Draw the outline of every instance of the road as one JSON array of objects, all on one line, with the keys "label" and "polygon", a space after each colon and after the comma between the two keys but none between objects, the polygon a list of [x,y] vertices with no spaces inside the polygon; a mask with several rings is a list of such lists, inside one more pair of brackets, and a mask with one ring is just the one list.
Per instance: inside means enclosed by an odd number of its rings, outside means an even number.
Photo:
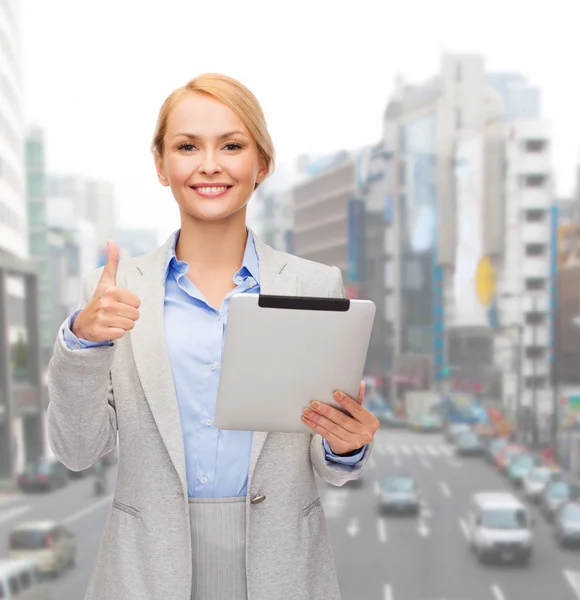
[{"label": "road", "polygon": [[[335,488],[319,481],[320,492],[332,540],[343,600],[580,600],[580,551],[563,551],[556,547],[549,527],[536,512],[535,553],[529,568],[506,566],[480,566],[468,550],[463,524],[470,496],[477,491],[512,489],[504,478],[478,458],[458,459],[438,435],[423,435],[402,431],[381,431],[377,434],[374,452],[364,475],[364,486]],[[112,498],[95,498],[91,492],[92,480],[72,481],[67,488],[45,495],[28,495],[8,501],[0,501],[0,555],[4,554],[9,531],[18,521],[40,518],[55,518],[67,522],[77,535],[79,552],[77,565],[59,577],[52,585],[55,600],[83,600],[85,591]],[[416,476],[424,503],[419,517],[380,517],[378,511],[377,485],[387,474],[401,469]],[[108,475],[112,493],[115,476],[114,471]]]}]

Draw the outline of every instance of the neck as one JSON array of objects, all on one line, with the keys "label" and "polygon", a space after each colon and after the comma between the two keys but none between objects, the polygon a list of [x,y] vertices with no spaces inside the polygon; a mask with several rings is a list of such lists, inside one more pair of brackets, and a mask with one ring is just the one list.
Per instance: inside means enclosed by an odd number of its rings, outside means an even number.
[{"label": "neck", "polygon": [[239,211],[229,219],[214,221],[202,221],[193,219],[188,215],[181,214],[181,230],[175,250],[177,259],[189,263],[190,272],[208,272],[217,273],[226,271],[234,273],[241,267],[247,239],[246,218],[246,211],[244,209]]}]

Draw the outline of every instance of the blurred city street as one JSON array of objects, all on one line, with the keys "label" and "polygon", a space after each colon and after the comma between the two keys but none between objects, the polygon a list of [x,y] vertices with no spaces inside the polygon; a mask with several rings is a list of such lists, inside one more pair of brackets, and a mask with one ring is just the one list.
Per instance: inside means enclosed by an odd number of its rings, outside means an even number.
[{"label": "blurred city street", "polygon": [[[332,540],[343,600],[547,600],[580,600],[580,551],[558,549],[551,528],[535,509],[534,553],[529,567],[507,565],[479,565],[469,548],[466,533],[466,514],[470,497],[478,491],[513,491],[512,485],[479,457],[459,458],[452,447],[444,442],[440,434],[421,434],[404,431],[383,430],[378,433],[372,459],[364,476],[362,486],[335,488],[318,481],[319,490]],[[91,478],[72,482],[65,488],[46,495],[40,494],[5,497],[0,502],[0,547],[6,547],[8,533],[18,520],[49,518],[64,521],[79,536],[78,565],[62,573],[52,584],[54,600],[82,600],[112,497],[94,498]],[[421,510],[418,516],[381,515],[378,508],[378,487],[386,475],[397,472],[408,473],[416,479],[421,497]],[[109,486],[113,484],[116,473],[113,467],[108,474]]]}]

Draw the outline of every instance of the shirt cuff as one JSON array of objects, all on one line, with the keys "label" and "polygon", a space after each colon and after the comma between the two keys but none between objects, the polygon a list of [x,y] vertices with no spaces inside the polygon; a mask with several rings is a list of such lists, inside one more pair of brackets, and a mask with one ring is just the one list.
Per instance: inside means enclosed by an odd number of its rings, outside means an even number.
[{"label": "shirt cuff", "polygon": [[351,466],[356,465],[362,458],[366,449],[366,445],[361,448],[357,453],[351,456],[339,456],[333,453],[329,446],[327,440],[323,437],[323,445],[325,452],[325,456],[326,460],[340,464]]},{"label": "shirt cuff", "polygon": [[111,345],[111,341],[95,342],[78,338],[72,331],[72,327],[76,318],[82,309],[79,309],[67,320],[63,326],[63,330],[64,340],[67,346],[71,350],[103,346],[107,346]]}]

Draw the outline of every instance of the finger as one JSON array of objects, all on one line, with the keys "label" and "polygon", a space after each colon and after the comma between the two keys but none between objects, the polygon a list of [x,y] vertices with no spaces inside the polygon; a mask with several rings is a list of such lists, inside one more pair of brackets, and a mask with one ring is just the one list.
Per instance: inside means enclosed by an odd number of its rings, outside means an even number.
[{"label": "finger", "polygon": [[300,417],[304,423],[314,431],[319,434],[335,447],[343,445],[348,445],[348,442],[338,437],[326,428],[315,421],[311,420],[304,416]]},{"label": "finger", "polygon": [[111,293],[112,297],[118,302],[132,307],[136,309],[140,307],[141,303],[140,298],[136,295],[128,290],[121,288],[115,288]]},{"label": "finger", "polygon": [[367,411],[361,407],[360,403],[356,400],[344,393],[337,389],[333,394],[333,398],[355,419],[360,422],[365,422],[366,416]]},{"label": "finger", "polygon": [[107,257],[101,278],[99,283],[109,286],[115,286],[119,261],[119,251],[116,243],[112,240],[107,240]]},{"label": "finger", "polygon": [[115,315],[101,323],[105,328],[110,329],[121,329],[125,331],[131,331],[135,326],[135,320]]},{"label": "finger", "polygon": [[322,403],[318,403],[318,407],[314,408],[311,404],[311,408],[305,411],[311,410],[314,415],[318,415],[322,418],[323,417],[331,421],[346,430],[354,434],[360,434],[363,430],[363,425],[350,416],[332,406]]},{"label": "finger", "polygon": [[362,380],[359,388],[358,401],[358,402],[361,406],[363,403],[365,394],[366,386],[366,382]]},{"label": "finger", "polygon": [[135,321],[139,319],[140,314],[138,310],[132,306],[121,302],[115,302],[107,311],[112,315],[121,317]]},{"label": "finger", "polygon": [[[352,443],[358,440],[363,432],[362,428],[358,429],[354,428],[354,431],[347,429],[340,424],[325,416],[306,409],[305,412],[305,416],[325,429],[333,434],[338,438],[345,442]],[[353,423],[353,418],[349,420]]]}]

